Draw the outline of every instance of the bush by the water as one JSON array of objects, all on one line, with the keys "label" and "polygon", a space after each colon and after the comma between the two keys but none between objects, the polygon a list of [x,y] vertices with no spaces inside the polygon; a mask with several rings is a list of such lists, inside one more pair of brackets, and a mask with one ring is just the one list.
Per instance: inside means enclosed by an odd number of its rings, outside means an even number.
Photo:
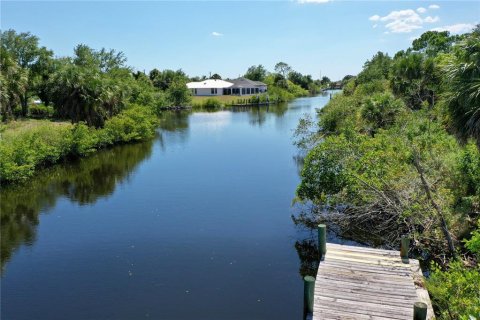
[{"label": "bush by the water", "polygon": [[[449,266],[448,272],[434,264],[431,275],[427,283],[428,288],[432,296],[433,302],[439,309],[439,319],[458,319],[465,320],[480,319],[480,266],[476,265],[466,266],[464,261],[457,260],[452,262]],[[465,241],[465,247],[474,255],[478,258],[480,257],[480,219],[478,222],[478,229],[472,232],[470,239]]]},{"label": "bush by the water", "polygon": [[50,118],[53,116],[54,112],[54,108],[51,106],[46,106],[42,104],[38,104],[40,105],[34,105],[29,107],[30,116],[33,118],[43,119],[44,118]]},{"label": "bush by the water", "polygon": [[222,107],[222,103],[218,100],[214,98],[209,98],[203,102],[202,107],[209,109],[218,109]]},{"label": "bush by the water", "polygon": [[35,121],[32,126],[27,125],[17,128],[11,128],[3,129],[2,138],[0,142],[0,176],[2,184],[25,180],[34,174],[37,169],[57,162],[68,157],[76,157],[89,155],[99,149],[115,144],[142,140],[154,136],[158,119],[149,109],[138,106],[133,106],[106,121],[104,128],[98,129],[88,126],[82,122],[73,125],[65,122]]}]

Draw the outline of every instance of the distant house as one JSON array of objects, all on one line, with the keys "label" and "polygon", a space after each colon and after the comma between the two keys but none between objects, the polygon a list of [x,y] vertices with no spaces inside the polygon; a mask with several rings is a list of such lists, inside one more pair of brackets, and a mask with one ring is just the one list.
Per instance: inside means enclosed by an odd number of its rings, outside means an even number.
[{"label": "distant house", "polygon": [[263,93],[267,91],[267,85],[264,83],[259,81],[255,81],[242,77],[232,80],[228,81],[234,84],[226,90],[226,94],[239,95],[246,95]]},{"label": "distant house", "polygon": [[191,82],[187,83],[187,87],[191,90],[193,95],[200,96],[213,96],[224,95],[225,90],[233,85],[233,83],[221,80],[213,79],[209,79],[203,81],[195,82]]},{"label": "distant house", "polygon": [[210,79],[198,82],[191,82],[187,83],[187,87],[191,90],[193,95],[198,96],[207,96],[230,95],[247,95],[263,93],[267,91],[267,86],[264,82],[254,81],[242,77],[232,80],[225,81],[223,80]]}]

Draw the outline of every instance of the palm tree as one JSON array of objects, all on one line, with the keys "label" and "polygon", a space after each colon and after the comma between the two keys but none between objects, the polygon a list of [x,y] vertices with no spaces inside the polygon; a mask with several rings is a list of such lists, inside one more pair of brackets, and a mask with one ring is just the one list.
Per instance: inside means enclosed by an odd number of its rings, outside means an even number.
[{"label": "palm tree", "polygon": [[452,119],[453,127],[460,139],[464,141],[469,138],[474,138],[480,148],[480,34],[472,33],[456,46],[453,53],[448,58],[442,67],[445,74],[446,82],[445,80],[446,90],[445,97],[450,115]]},{"label": "palm tree", "polygon": [[0,50],[0,104],[0,112],[4,120],[10,120],[13,116],[13,111],[14,107],[21,104],[21,100],[26,91],[28,82],[28,73],[25,69],[21,68],[9,53],[1,47]]}]

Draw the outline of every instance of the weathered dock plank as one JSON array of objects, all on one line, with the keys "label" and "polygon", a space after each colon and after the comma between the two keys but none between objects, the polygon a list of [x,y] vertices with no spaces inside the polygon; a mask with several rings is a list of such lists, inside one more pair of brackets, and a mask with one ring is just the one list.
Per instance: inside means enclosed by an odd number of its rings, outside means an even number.
[{"label": "weathered dock plank", "polygon": [[313,320],[328,319],[360,319],[409,320],[413,319],[413,306],[415,302],[424,302],[428,305],[427,319],[433,319],[433,312],[427,291],[422,287],[423,280],[421,271],[418,261],[413,259],[403,262],[399,251],[382,250],[333,244],[327,244],[327,251],[319,266],[314,289]]}]

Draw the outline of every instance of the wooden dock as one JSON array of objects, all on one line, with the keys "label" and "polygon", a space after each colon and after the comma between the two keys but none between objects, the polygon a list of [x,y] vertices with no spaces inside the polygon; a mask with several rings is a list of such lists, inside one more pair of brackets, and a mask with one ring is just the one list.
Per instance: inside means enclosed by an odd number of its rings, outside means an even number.
[{"label": "wooden dock", "polygon": [[409,320],[414,319],[414,303],[423,301],[427,306],[427,319],[433,319],[433,312],[428,293],[423,286],[423,277],[418,260],[401,258],[400,251],[383,250],[334,244],[327,243],[326,251],[319,265],[318,271],[314,286],[313,320],[328,319],[385,319]]}]

